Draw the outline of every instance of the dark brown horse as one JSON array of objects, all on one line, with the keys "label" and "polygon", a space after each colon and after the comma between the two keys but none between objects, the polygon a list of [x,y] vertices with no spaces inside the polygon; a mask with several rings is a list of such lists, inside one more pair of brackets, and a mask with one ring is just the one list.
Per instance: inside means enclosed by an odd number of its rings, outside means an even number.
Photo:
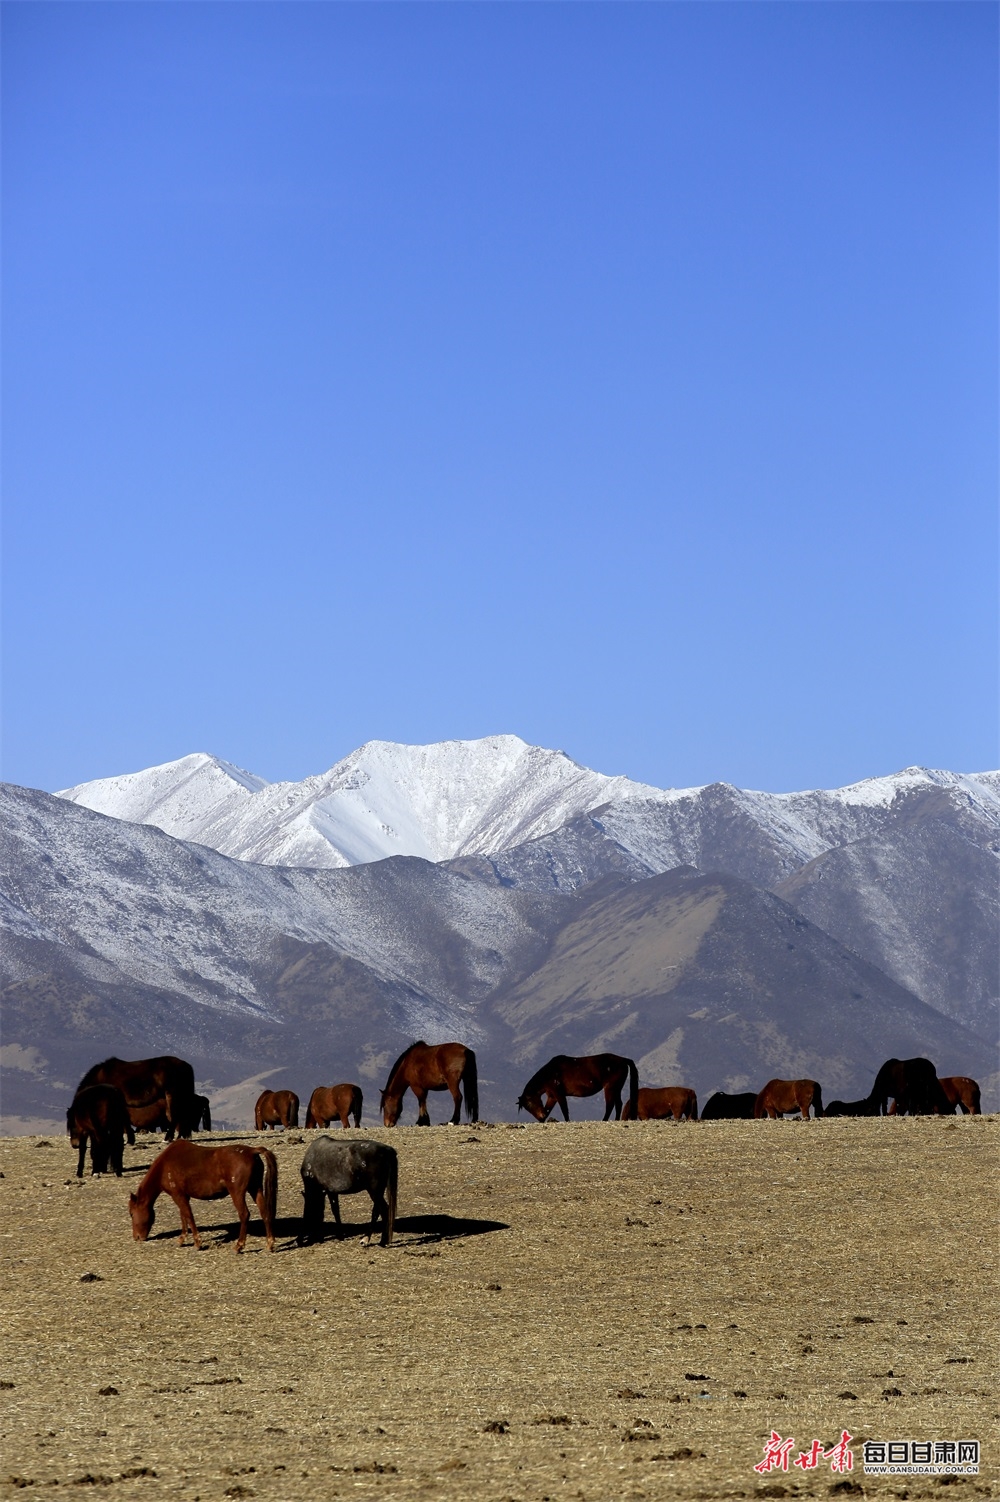
[{"label": "dark brown horse", "polygon": [[259,1097],[255,1106],[255,1127],[258,1132],[270,1127],[276,1129],[279,1125],[286,1129],[298,1128],[299,1097],[293,1092],[288,1090],[274,1092],[265,1090]]},{"label": "dark brown horse", "polygon": [[380,1094],[384,1125],[392,1127],[397,1123],[401,1113],[403,1096],[408,1088],[412,1090],[418,1102],[417,1126],[431,1125],[426,1103],[428,1091],[449,1090],[455,1104],[450,1124],[459,1125],[461,1117],[463,1086],[466,1112],[469,1121],[478,1121],[479,1113],[477,1064],[475,1053],[461,1043],[454,1042],[431,1046],[419,1040],[403,1052],[390,1070],[386,1086]]},{"label": "dark brown horse", "polygon": [[268,1149],[256,1149],[240,1144],[209,1147],[178,1140],[165,1148],[155,1159],[129,1203],[134,1240],[146,1241],[155,1219],[155,1202],[160,1193],[168,1193],[178,1208],[181,1224],[180,1244],[184,1246],[189,1227],[196,1249],[201,1246],[190,1203],[191,1199],[220,1199],[229,1193],[239,1217],[240,1229],[236,1251],[241,1252],[245,1244],[249,1219],[246,1194],[253,1196],[263,1221],[269,1252],[274,1250],[274,1224],[277,1190],[277,1164],[274,1156]]},{"label": "dark brown horse", "polygon": [[760,1119],[766,1116],[773,1119],[788,1112],[800,1111],[803,1119],[809,1119],[810,1106],[814,1108],[816,1118],[823,1117],[822,1093],[820,1085],[815,1081],[807,1079],[789,1080],[771,1079],[757,1096],[754,1108],[754,1119]]},{"label": "dark brown horse", "polygon": [[[686,1087],[667,1087],[659,1089],[643,1088],[638,1089],[637,1120],[659,1120],[671,1118],[676,1121],[698,1119],[697,1097],[694,1091]],[[622,1110],[622,1119],[627,1120],[633,1117],[631,1101],[626,1101]]]},{"label": "dark brown horse", "polygon": [[878,1114],[870,1098],[864,1098],[860,1100],[848,1102],[837,1100],[830,1102],[825,1108],[825,1116],[830,1117],[866,1117]]},{"label": "dark brown horse", "polygon": [[92,1174],[106,1173],[110,1161],[115,1176],[122,1177],[122,1163],[125,1139],[134,1146],[135,1136],[125,1100],[119,1089],[108,1085],[94,1085],[78,1091],[67,1112],[67,1128],[73,1149],[78,1149],[77,1177],[82,1178],[88,1140],[90,1144]]},{"label": "dark brown horse", "polygon": [[891,1058],[884,1063],[878,1072],[869,1097],[874,1107],[874,1114],[932,1114],[954,1112],[954,1105],[949,1106],[932,1061],[919,1057],[906,1060]]},{"label": "dark brown horse", "polygon": [[701,1114],[702,1121],[730,1119],[753,1119],[757,1096],[756,1092],[748,1092],[729,1094],[720,1091],[713,1094],[706,1103]]},{"label": "dark brown horse", "polygon": [[194,1094],[194,1071],[189,1063],[175,1056],[160,1056],[149,1059],[128,1061],[112,1057],[91,1068],[80,1082],[77,1092],[94,1084],[112,1085],[122,1092],[129,1110],[161,1102],[168,1123],[167,1132],[168,1141],[176,1135],[190,1135],[182,1126],[182,1119],[190,1116],[190,1101]]},{"label": "dark brown horse", "polygon": [[979,1085],[972,1077],[940,1077],[939,1082],[952,1114],[957,1106],[963,1114],[981,1114],[981,1093]]},{"label": "dark brown horse", "polygon": [[[210,1101],[204,1096],[196,1094],[191,1097],[189,1106],[180,1110],[179,1135],[187,1139],[196,1130],[211,1131]],[[130,1109],[131,1122],[137,1131],[151,1132],[161,1130],[168,1132],[171,1125],[167,1117],[166,1104],[163,1099],[146,1106],[135,1106]]]},{"label": "dark brown horse", "polygon": [[362,1114],[363,1096],[360,1087],[351,1083],[343,1083],[330,1087],[317,1087],[312,1093],[308,1106],[305,1124],[306,1128],[328,1127],[334,1119],[339,1119],[343,1128],[348,1128],[353,1114],[355,1127],[360,1127]]},{"label": "dark brown horse", "polygon": [[608,1053],[578,1057],[559,1055],[554,1057],[531,1077],[518,1100],[518,1110],[525,1109],[538,1120],[544,1123],[558,1103],[565,1120],[569,1120],[567,1097],[590,1097],[603,1090],[606,1106],[603,1119],[607,1121],[614,1109],[616,1121],[622,1115],[622,1092],[627,1079],[629,1083],[629,1104],[632,1114],[636,1114],[638,1099],[638,1078],[636,1065],[632,1059]]}]

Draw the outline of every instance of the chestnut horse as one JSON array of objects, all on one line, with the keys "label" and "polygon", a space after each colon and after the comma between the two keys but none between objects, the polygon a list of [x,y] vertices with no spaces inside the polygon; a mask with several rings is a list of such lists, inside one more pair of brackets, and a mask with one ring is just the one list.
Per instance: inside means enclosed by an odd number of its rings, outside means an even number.
[{"label": "chestnut horse", "polygon": [[754,1108],[754,1119],[762,1119],[765,1115],[773,1119],[787,1112],[800,1111],[803,1119],[808,1119],[811,1105],[814,1109],[817,1119],[823,1116],[822,1094],[820,1085],[815,1081],[807,1079],[791,1080],[771,1079],[757,1096]]},{"label": "chestnut horse", "polygon": [[[639,1088],[636,1115],[639,1120],[660,1120],[670,1118],[677,1120],[698,1120],[697,1098],[694,1091],[685,1087],[667,1087],[659,1089]],[[632,1119],[633,1115],[631,1101],[626,1101],[622,1110],[622,1120]]]},{"label": "chestnut horse", "polygon": [[175,1056],[159,1056],[150,1059],[127,1061],[112,1057],[91,1068],[79,1083],[77,1092],[96,1084],[112,1085],[120,1090],[130,1111],[160,1103],[167,1122],[167,1141],[176,1135],[191,1136],[187,1123],[192,1113],[190,1104],[195,1088],[193,1068],[189,1063]]},{"label": "chestnut horse", "polygon": [[260,1132],[268,1127],[276,1129],[279,1125],[286,1129],[298,1127],[299,1097],[293,1092],[289,1090],[273,1092],[266,1089],[259,1097],[255,1106],[255,1129]]},{"label": "chestnut horse", "polygon": [[109,1160],[116,1177],[122,1177],[122,1164],[125,1138],[134,1146],[135,1136],[125,1100],[119,1089],[108,1085],[93,1085],[77,1092],[67,1112],[67,1127],[72,1147],[79,1152],[76,1176],[82,1178],[88,1140],[90,1144],[92,1175],[107,1172]]},{"label": "chestnut horse", "polygon": [[246,1194],[253,1195],[263,1221],[269,1252],[274,1250],[274,1222],[277,1193],[277,1162],[272,1152],[240,1144],[208,1147],[181,1140],[170,1144],[156,1157],[135,1193],[128,1198],[134,1240],[146,1241],[154,1222],[156,1198],[163,1192],[169,1194],[178,1208],[181,1224],[180,1245],[184,1245],[189,1227],[196,1248],[200,1250],[201,1244],[191,1209],[190,1199],[218,1199],[230,1194],[239,1217],[240,1229],[235,1251],[242,1252],[246,1240],[249,1217]]},{"label": "chestnut horse", "polygon": [[530,1078],[517,1102],[519,1111],[524,1108],[540,1122],[546,1121],[556,1105],[560,1106],[564,1119],[568,1122],[567,1096],[590,1097],[603,1090],[606,1106],[603,1119],[607,1121],[614,1110],[616,1120],[622,1116],[622,1091],[627,1078],[630,1084],[629,1107],[633,1117],[637,1111],[638,1089],[637,1067],[632,1059],[610,1053],[578,1057],[559,1055],[554,1057]]},{"label": "chestnut horse", "polygon": [[[901,1061],[895,1058],[887,1059],[878,1072],[868,1099],[873,1103],[873,1114],[917,1114],[954,1113],[954,1102],[950,1105],[938,1079],[934,1064],[923,1056]],[[891,1097],[893,1104],[889,1107],[888,1102]]]},{"label": "chestnut horse", "polygon": [[460,1124],[462,1103],[461,1087],[464,1086],[466,1115],[471,1122],[479,1121],[477,1062],[475,1052],[460,1043],[454,1042],[431,1046],[419,1040],[405,1050],[392,1067],[385,1087],[380,1094],[384,1125],[391,1127],[397,1123],[401,1113],[403,1096],[408,1088],[412,1090],[418,1102],[417,1126],[431,1126],[426,1102],[428,1091],[449,1090],[455,1104],[450,1124]]},{"label": "chestnut horse", "polygon": [[939,1082],[949,1106],[949,1114],[953,1114],[957,1105],[963,1114],[981,1114],[981,1094],[979,1084],[970,1077],[940,1077]]},{"label": "chestnut horse", "polygon": [[361,1087],[350,1083],[343,1083],[332,1087],[317,1087],[312,1093],[308,1106],[305,1124],[306,1128],[328,1127],[334,1119],[339,1119],[343,1129],[350,1125],[349,1117],[353,1114],[355,1127],[360,1127],[363,1102]]}]

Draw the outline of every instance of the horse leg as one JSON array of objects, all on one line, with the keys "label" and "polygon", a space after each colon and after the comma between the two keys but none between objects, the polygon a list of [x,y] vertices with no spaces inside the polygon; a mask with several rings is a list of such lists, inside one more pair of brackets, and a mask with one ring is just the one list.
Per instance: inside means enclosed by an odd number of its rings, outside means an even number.
[{"label": "horse leg", "polygon": [[566,1094],[564,1089],[558,1087],[557,1091],[556,1098],[565,1120],[570,1121],[568,1110]]},{"label": "horse leg", "polygon": [[418,1112],[417,1125],[430,1127],[431,1123],[427,1107],[427,1089],[422,1092],[414,1091],[418,1102]]},{"label": "horse leg", "polygon": [[78,1162],[76,1175],[79,1179],[83,1177],[88,1138],[87,1133],[81,1133],[80,1140]]},{"label": "horse leg", "polygon": [[[238,1215],[240,1224],[240,1230],[235,1250],[237,1255],[243,1251],[247,1237],[249,1220],[249,1210],[246,1199],[246,1192],[245,1188],[241,1191],[234,1187],[230,1187],[230,1194]],[[263,1220],[263,1198],[261,1193],[256,1198]]]},{"label": "horse leg", "polygon": [[124,1141],[120,1136],[113,1139],[111,1145],[110,1157],[111,1165],[116,1176],[120,1178],[123,1174],[123,1163]]},{"label": "horse leg", "polygon": [[190,1228],[195,1249],[201,1250],[201,1245],[197,1228],[194,1219],[189,1199],[180,1190],[167,1190],[178,1209],[181,1223],[181,1232],[178,1244],[182,1246],[186,1244],[187,1229]]},{"label": "horse leg", "polygon": [[459,1125],[461,1121],[461,1114],[462,1100],[460,1087],[457,1083],[448,1085],[452,1095],[454,1103],[454,1111],[449,1123],[455,1125]]},{"label": "horse leg", "polygon": [[339,1205],[339,1195],[333,1192],[328,1192],[328,1197],[335,1223],[337,1239],[342,1240],[344,1235]]},{"label": "horse leg", "polygon": [[603,1120],[607,1122],[614,1108],[616,1120],[620,1119],[622,1106],[620,1089],[616,1091],[612,1081],[608,1081],[604,1087],[604,1096],[606,1104]]}]

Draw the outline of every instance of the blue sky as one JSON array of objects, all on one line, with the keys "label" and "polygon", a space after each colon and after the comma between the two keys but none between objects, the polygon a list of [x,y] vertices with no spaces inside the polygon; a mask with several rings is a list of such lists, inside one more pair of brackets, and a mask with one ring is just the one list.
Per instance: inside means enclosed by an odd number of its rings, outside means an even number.
[{"label": "blue sky", "polygon": [[726,780],[772,790],[835,785],[915,763],[972,771],[996,764],[997,186],[997,8],[986,4],[166,4],[12,4],[3,6],[4,777],[51,789],[209,749],[268,778],[301,778],[373,737],[419,742],[511,731],[596,767],[667,786]]}]

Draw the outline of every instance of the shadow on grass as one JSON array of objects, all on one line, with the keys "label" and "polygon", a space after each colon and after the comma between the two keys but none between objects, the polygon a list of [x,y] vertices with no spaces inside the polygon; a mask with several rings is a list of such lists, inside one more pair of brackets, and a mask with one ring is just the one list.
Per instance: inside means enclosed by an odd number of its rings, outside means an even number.
[{"label": "shadow on grass", "polygon": [[[458,1240],[509,1229],[509,1225],[503,1222],[438,1214],[396,1218],[393,1245],[408,1249]],[[302,1223],[298,1217],[277,1217],[274,1224],[277,1253],[298,1250]],[[235,1243],[239,1234],[239,1222],[234,1221],[223,1225],[199,1226],[199,1235],[204,1247]],[[369,1235],[370,1222],[344,1222],[342,1240],[346,1242],[361,1240]],[[152,1230],[148,1242],[177,1242],[180,1230],[174,1225]],[[247,1247],[265,1239],[263,1223],[255,1215],[248,1227]],[[322,1236],[310,1244],[315,1245],[321,1240],[337,1242],[335,1222],[328,1220],[324,1224]],[[376,1231],[375,1245],[381,1232]]]}]

